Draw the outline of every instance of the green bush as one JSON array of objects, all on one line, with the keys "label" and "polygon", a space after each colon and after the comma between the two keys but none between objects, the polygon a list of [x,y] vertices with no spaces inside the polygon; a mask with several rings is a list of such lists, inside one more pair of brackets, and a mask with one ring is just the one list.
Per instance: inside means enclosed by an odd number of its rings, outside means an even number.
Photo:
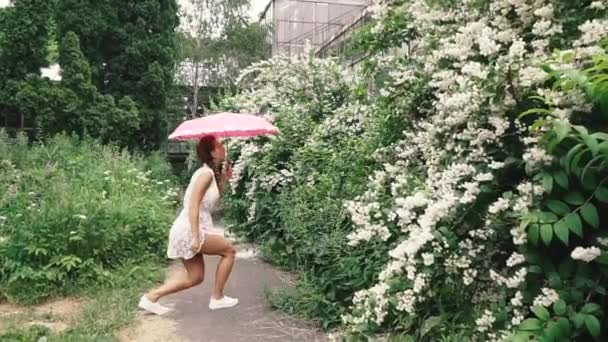
[{"label": "green bush", "polygon": [[[606,220],[608,154],[606,76],[606,42],[608,5],[599,1],[495,1],[381,0],[373,8],[375,20],[354,40],[368,57],[362,64],[362,71],[352,74],[355,84],[339,97],[327,96],[327,88],[311,86],[310,72],[322,79],[330,62],[316,60],[272,61],[251,70],[257,75],[250,90],[225,100],[226,107],[251,112],[268,112],[282,131],[278,138],[240,143],[233,156],[238,158],[230,203],[237,230],[260,243],[268,259],[296,271],[301,277],[295,292],[270,297],[277,307],[313,318],[327,328],[342,323],[352,341],[365,341],[373,335],[387,333],[418,341],[459,340],[488,341],[583,341],[607,339],[606,290],[608,239],[601,228]],[[292,128],[311,122],[302,132]]]},{"label": "green bush", "polygon": [[0,136],[0,188],[4,189],[0,195],[0,295],[10,300],[33,302],[48,296],[68,294],[88,285],[103,282],[109,279],[111,271],[126,261],[142,258],[161,258],[165,252],[166,233],[175,212],[174,206],[178,192],[172,188],[173,182],[169,166],[158,156],[147,158],[132,155],[94,141],[58,136],[45,143],[28,144],[23,136],[14,139]]}]

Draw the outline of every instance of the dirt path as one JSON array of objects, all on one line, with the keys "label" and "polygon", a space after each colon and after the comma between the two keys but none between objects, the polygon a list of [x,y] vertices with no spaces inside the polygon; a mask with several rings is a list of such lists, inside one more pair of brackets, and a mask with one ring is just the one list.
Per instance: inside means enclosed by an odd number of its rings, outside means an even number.
[{"label": "dirt path", "polygon": [[[210,311],[207,306],[211,293],[215,270],[219,257],[205,257],[205,281],[198,287],[167,297],[162,303],[173,308],[171,314],[161,317],[140,314],[135,324],[119,334],[120,341],[147,342],[190,342],[204,342],[305,341],[327,341],[326,337],[320,332],[270,308],[265,298],[264,292],[265,288],[286,286],[285,275],[254,257],[255,252],[248,247],[240,247],[236,262],[226,288],[226,294],[238,298],[240,302],[236,308],[224,310]],[[170,267],[170,272],[184,272],[180,264]]]}]

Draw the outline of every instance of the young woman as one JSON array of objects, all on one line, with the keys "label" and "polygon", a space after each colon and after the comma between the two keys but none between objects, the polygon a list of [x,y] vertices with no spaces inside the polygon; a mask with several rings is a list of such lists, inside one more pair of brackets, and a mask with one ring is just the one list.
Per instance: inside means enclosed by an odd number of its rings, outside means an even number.
[{"label": "young woman", "polygon": [[229,297],[224,295],[224,287],[229,276],[235,259],[235,250],[227,240],[212,231],[213,225],[211,213],[219,201],[225,180],[230,177],[230,167],[225,167],[220,178],[216,171],[218,165],[225,157],[226,151],[220,142],[213,136],[204,136],[197,144],[197,155],[202,165],[193,175],[185,193],[183,209],[175,221],[170,231],[167,254],[170,259],[181,259],[187,271],[187,277],[183,279],[176,279],[167,281],[161,286],[143,295],[139,303],[139,308],[158,315],[166,314],[170,310],[159,304],[158,300],[167,295],[190,288],[202,283],[204,275],[204,263],[203,254],[210,255],[218,255],[222,257],[217,267],[215,284],[209,304],[209,308],[213,310],[232,307],[238,304],[238,299]]}]

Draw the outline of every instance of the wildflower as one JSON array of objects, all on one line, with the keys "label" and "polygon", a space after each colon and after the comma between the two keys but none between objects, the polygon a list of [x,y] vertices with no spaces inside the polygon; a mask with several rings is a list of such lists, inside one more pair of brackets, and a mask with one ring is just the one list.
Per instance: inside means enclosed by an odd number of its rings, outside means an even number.
[{"label": "wildflower", "polygon": [[431,266],[434,262],[434,255],[431,253],[424,253],[422,254],[423,264],[426,266]]},{"label": "wildflower", "polygon": [[535,306],[539,306],[548,307],[554,303],[559,300],[559,294],[554,290],[550,288],[543,288],[541,291],[542,293],[534,299],[533,304]]},{"label": "wildflower", "polygon": [[571,255],[572,259],[582,261],[588,263],[592,261],[601,255],[601,253],[602,253],[600,249],[596,247],[585,248],[581,247],[577,247],[572,251]]},{"label": "wildflower", "polygon": [[488,212],[491,214],[497,214],[506,210],[509,208],[510,203],[507,199],[503,198],[500,198],[495,202],[488,208]]},{"label": "wildflower", "polygon": [[492,327],[496,320],[496,319],[491,311],[487,310],[485,310],[483,315],[478,319],[476,320],[477,330],[480,332],[484,332],[488,331]]},{"label": "wildflower", "polygon": [[525,260],[526,260],[524,255],[517,253],[513,253],[509,259],[507,260],[506,265],[509,267],[513,267],[521,264],[525,262]]}]

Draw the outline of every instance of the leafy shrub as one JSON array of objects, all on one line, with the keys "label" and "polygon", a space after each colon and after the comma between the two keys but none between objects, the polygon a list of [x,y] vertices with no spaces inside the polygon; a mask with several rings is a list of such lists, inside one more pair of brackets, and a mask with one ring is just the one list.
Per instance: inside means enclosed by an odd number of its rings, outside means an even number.
[{"label": "leafy shrub", "polygon": [[[386,332],[419,341],[452,340],[581,341],[606,339],[606,290],[602,284],[606,273],[607,236],[599,229],[605,220],[606,130],[606,3],[601,1],[492,1],[380,0],[373,8],[374,21],[356,40],[368,57],[349,92],[333,103],[334,111],[317,116],[323,102],[299,95],[310,79],[289,77],[290,71],[308,65],[316,72],[321,61],[270,62],[255,70],[258,80],[249,91],[225,100],[224,104],[241,110],[266,112],[285,128],[303,121],[289,119],[290,108],[306,110],[298,116],[314,118],[306,140],[285,129],[278,139],[240,143],[232,203],[239,230],[261,243],[270,259],[298,271],[302,279],[296,293],[274,300],[279,307],[313,316],[325,327],[342,321],[349,337],[355,341]],[[273,153],[296,141],[280,159]],[[374,92],[365,93],[371,79]]]},{"label": "leafy shrub", "polygon": [[161,258],[164,254],[167,228],[172,220],[177,192],[172,186],[171,170],[159,156],[148,158],[134,156],[113,147],[104,146],[92,140],[80,140],[60,135],[44,143],[28,145],[25,138],[12,139],[2,135],[0,143],[0,188],[4,189],[0,195],[0,294],[8,299],[32,302],[48,296],[69,293],[85,286],[109,280],[111,271],[126,261],[141,258]]}]

